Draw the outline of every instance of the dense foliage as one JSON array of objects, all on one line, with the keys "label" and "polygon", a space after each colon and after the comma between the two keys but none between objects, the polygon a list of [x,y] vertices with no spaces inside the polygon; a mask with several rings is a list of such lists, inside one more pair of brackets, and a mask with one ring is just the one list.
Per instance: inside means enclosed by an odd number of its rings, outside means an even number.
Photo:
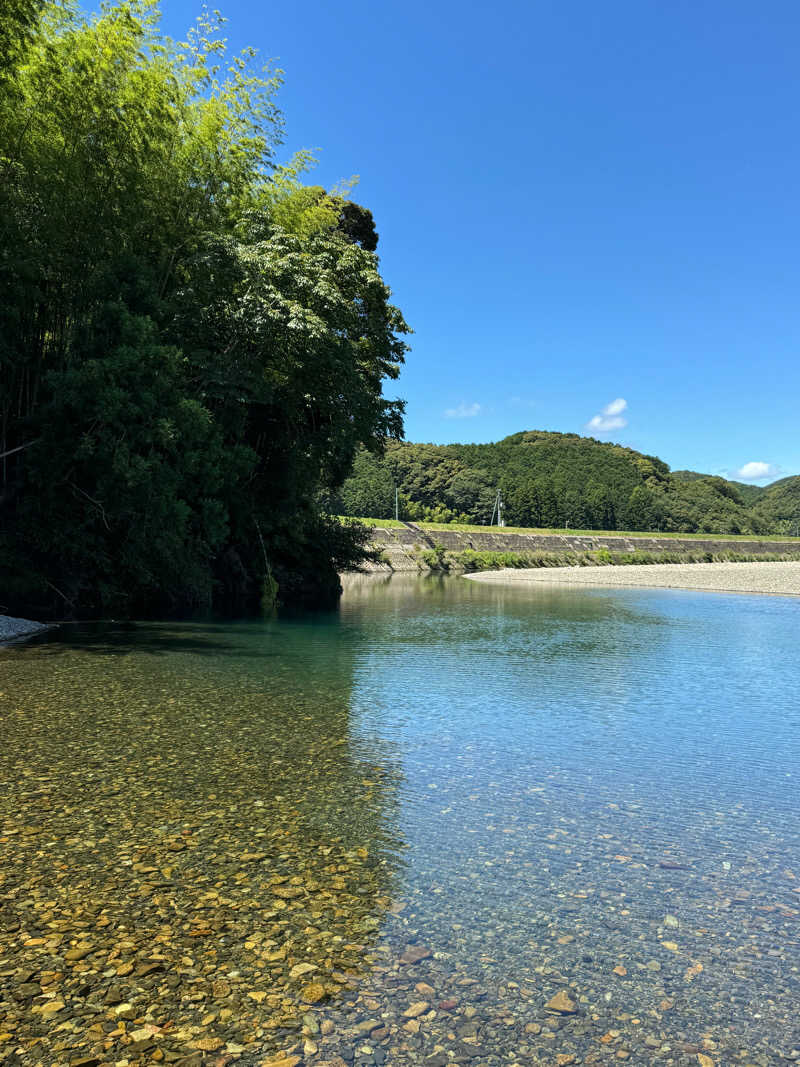
[{"label": "dense foliage", "polygon": [[376,449],[402,432],[402,403],[385,401],[381,386],[398,375],[406,326],[379,274],[373,217],[344,193],[301,184],[306,155],[281,168],[274,163],[282,121],[274,102],[280,75],[255,69],[253,53],[229,57],[215,25],[204,18],[181,45],[162,38],[150,0],[134,0],[87,19],[73,6],[15,0],[3,26],[3,67],[0,78],[0,514],[0,610],[51,612],[164,611],[219,605],[242,611],[278,582],[283,598],[336,590],[336,568],[363,555],[362,530],[327,517],[320,503],[342,484],[358,448]]},{"label": "dense foliage", "polygon": [[758,518],[770,528],[796,536],[800,534],[800,475],[781,479],[764,488],[753,509]]},{"label": "dense foliage", "polygon": [[673,475],[663,461],[621,446],[575,435],[533,431],[517,433],[497,443],[473,445],[436,445],[389,442],[383,457],[361,451],[335,502],[343,515],[383,518],[394,517],[396,487],[398,491],[401,519],[489,524],[500,490],[506,524],[523,527],[721,533],[793,533],[800,514],[800,479],[788,479],[764,490],[712,476],[683,472]]}]

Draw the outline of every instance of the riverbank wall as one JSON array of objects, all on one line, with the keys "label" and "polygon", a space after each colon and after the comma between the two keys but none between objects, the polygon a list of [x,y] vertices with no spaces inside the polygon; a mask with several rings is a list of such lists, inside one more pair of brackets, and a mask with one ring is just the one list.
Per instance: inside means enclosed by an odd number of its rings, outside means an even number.
[{"label": "riverbank wall", "polygon": [[657,535],[557,534],[507,532],[495,526],[484,531],[467,531],[456,528],[430,530],[411,522],[394,527],[372,527],[371,543],[382,552],[384,562],[375,566],[374,570],[408,572],[428,570],[422,555],[440,546],[448,553],[460,553],[468,550],[527,554],[540,553],[584,553],[604,550],[611,553],[629,553],[633,552],[715,554],[735,552],[743,555],[771,557],[786,555],[800,556],[800,540],[759,540],[743,538],[685,537],[665,537]]}]

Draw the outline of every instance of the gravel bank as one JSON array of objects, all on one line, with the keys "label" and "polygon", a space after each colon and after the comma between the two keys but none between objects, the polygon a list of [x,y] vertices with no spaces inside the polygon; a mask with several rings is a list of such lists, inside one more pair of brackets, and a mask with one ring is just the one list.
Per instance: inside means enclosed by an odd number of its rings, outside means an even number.
[{"label": "gravel bank", "polygon": [[616,587],[669,588],[719,592],[754,593],[778,595],[800,595],[800,562],[766,562],[632,565],[522,569],[506,569],[469,574],[464,576],[475,581],[505,584],[522,584],[526,583]]},{"label": "gravel bank", "polygon": [[49,628],[47,625],[29,620],[0,615],[0,644],[10,642],[26,636],[30,636]]}]

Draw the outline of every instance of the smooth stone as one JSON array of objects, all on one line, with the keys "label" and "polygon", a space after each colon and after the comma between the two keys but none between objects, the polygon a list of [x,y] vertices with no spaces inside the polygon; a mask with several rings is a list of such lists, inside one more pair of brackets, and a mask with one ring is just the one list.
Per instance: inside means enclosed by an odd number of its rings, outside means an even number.
[{"label": "smooth stone", "polygon": [[406,965],[412,965],[424,960],[432,957],[432,951],[423,945],[408,945],[399,958],[400,963]]},{"label": "smooth stone", "polygon": [[427,1057],[423,1062],[424,1067],[448,1067],[449,1059],[446,1053],[440,1052]]},{"label": "smooth stone", "polygon": [[578,1010],[578,1005],[564,989],[552,997],[545,1005],[545,1010],[551,1012],[562,1015],[576,1014]]},{"label": "smooth stone", "polygon": [[363,1034],[369,1034],[383,1026],[382,1020],[374,1019],[367,1019],[358,1023],[355,1028],[358,1033]]},{"label": "smooth stone", "polygon": [[415,1019],[424,1014],[430,1010],[430,1003],[426,1001],[420,1001],[410,1005],[403,1014],[403,1017],[409,1019]]},{"label": "smooth stone", "polygon": [[41,1009],[41,1014],[54,1014],[64,1009],[65,1005],[64,1001],[57,1000],[53,1000],[44,1004]]},{"label": "smooth stone", "polygon": [[66,952],[64,957],[67,961],[74,962],[81,961],[89,955],[95,950],[93,945],[84,943]]}]

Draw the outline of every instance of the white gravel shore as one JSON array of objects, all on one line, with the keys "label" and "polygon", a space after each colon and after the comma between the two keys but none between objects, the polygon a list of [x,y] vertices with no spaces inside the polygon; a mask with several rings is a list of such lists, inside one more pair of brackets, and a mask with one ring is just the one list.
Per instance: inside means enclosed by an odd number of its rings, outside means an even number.
[{"label": "white gravel shore", "polygon": [[0,615],[0,644],[13,641],[26,636],[30,636],[41,631],[49,629],[47,625],[30,620]]},{"label": "white gravel shore", "polygon": [[464,576],[474,581],[503,584],[537,584],[552,585],[659,588],[669,588],[706,591],[800,596],[800,562],[765,562],[631,565],[521,569],[506,569],[473,573]]}]

